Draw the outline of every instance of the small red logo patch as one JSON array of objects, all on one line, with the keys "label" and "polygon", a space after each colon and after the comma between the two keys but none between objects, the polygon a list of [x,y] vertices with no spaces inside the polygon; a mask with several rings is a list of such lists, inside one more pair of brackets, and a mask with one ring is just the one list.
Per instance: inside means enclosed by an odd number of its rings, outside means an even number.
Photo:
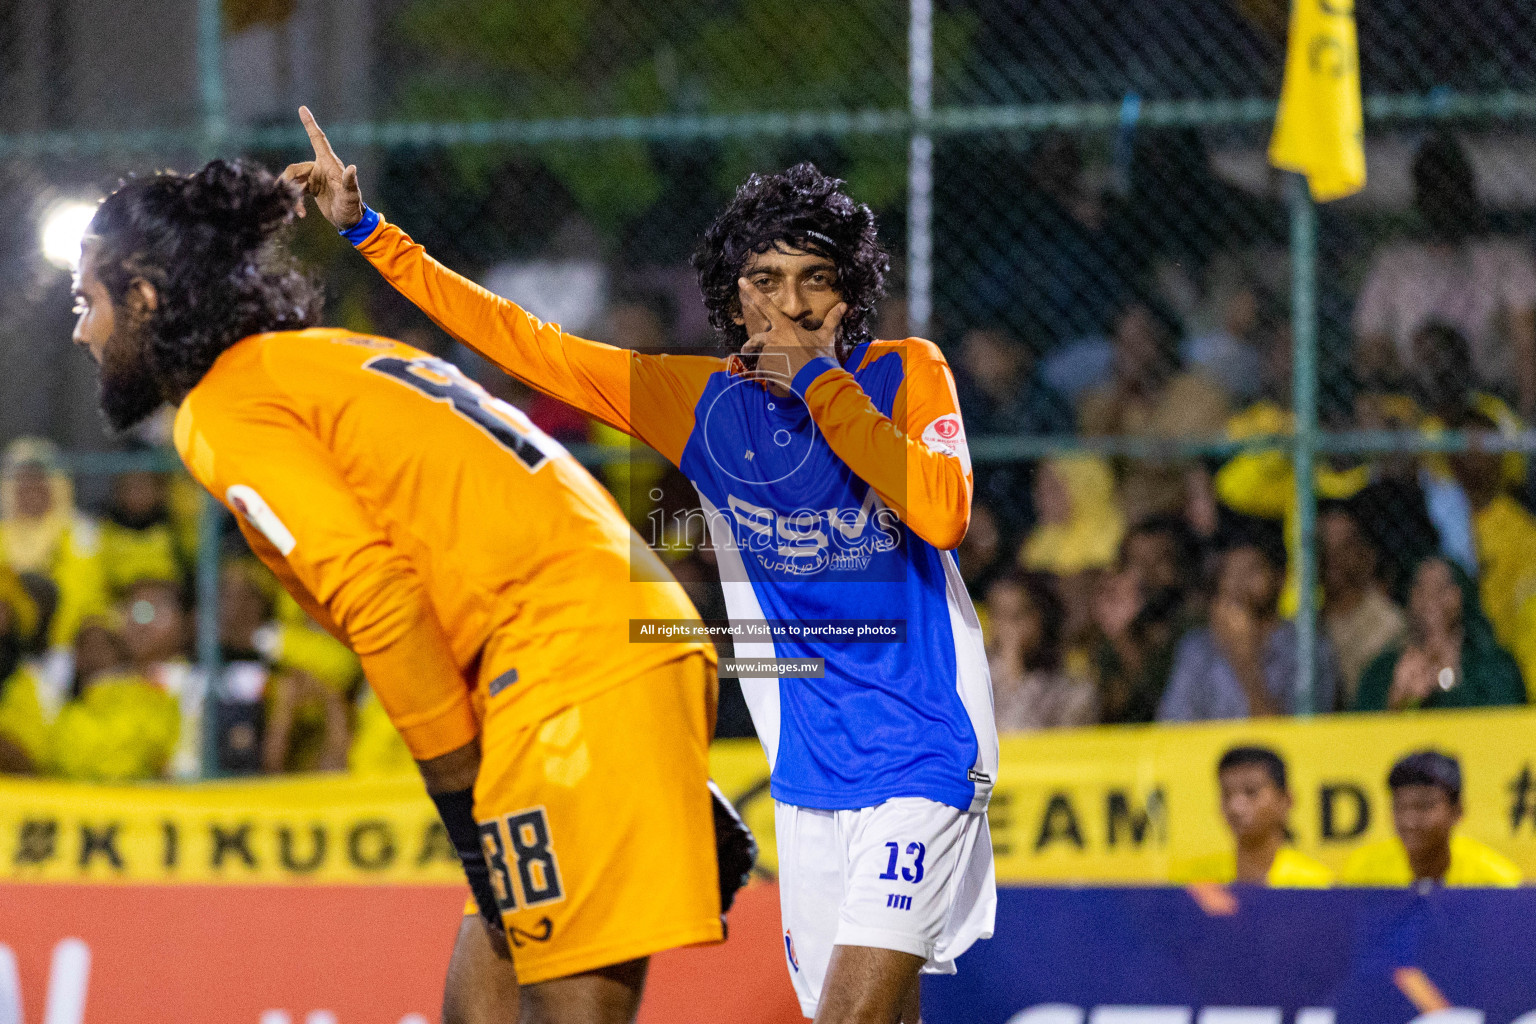
[{"label": "small red logo patch", "polygon": [[958,435],[960,428],[958,421],[950,418],[942,418],[934,422],[934,429],[939,436],[944,439],[952,439]]}]

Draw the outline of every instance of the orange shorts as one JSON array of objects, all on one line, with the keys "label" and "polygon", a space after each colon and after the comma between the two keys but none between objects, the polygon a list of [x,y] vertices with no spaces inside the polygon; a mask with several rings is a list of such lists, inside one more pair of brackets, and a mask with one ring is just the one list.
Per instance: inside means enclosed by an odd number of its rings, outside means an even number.
[{"label": "orange shorts", "polygon": [[[484,720],[482,762],[475,789],[475,810],[520,982],[530,984],[585,972],[676,947],[719,941],[723,939],[711,802],[706,785],[717,690],[714,667],[697,652],[564,709],[539,722],[499,729],[492,700]],[[472,898],[465,914],[478,913]]]}]

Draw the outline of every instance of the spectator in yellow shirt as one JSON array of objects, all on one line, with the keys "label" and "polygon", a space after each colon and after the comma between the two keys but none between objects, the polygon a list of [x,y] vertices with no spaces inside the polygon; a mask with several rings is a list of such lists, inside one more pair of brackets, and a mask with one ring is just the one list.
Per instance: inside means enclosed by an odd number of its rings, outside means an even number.
[{"label": "spectator in yellow shirt", "polygon": [[[1080,432],[1092,436],[1130,436],[1163,440],[1218,436],[1231,411],[1229,397],[1219,383],[1202,371],[1183,369],[1177,349],[1181,326],[1174,315],[1153,299],[1132,293],[1122,296],[1109,324],[1114,356],[1110,381],[1081,398],[1078,417]],[[1181,514],[1188,502],[1188,473],[1195,467],[1182,460],[1140,459],[1122,465],[1121,493],[1127,521],[1134,522],[1157,514]]]},{"label": "spectator in yellow shirt", "polygon": [[1334,875],[1327,867],[1296,851],[1291,845],[1287,821],[1293,802],[1288,787],[1286,762],[1273,750],[1262,746],[1238,746],[1227,751],[1219,761],[1217,771],[1221,794],[1221,813],[1235,840],[1235,851],[1203,857],[1174,870],[1174,880],[1182,884],[1214,883],[1218,884],[1243,883],[1280,888],[1326,888],[1333,884]]},{"label": "spectator in yellow shirt", "polygon": [[1462,775],[1459,763],[1453,756],[1431,749],[1412,753],[1395,763],[1388,777],[1396,838],[1369,844],[1356,850],[1346,864],[1340,880],[1347,886],[1400,887],[1423,883],[1460,887],[1517,887],[1522,881],[1520,870],[1512,861],[1486,846],[1456,831],[1462,817]]},{"label": "spectator in yellow shirt", "polygon": [[38,679],[22,658],[24,649],[39,627],[39,609],[14,573],[0,565],[0,774],[29,774],[37,771],[46,746],[49,723],[41,698]]},{"label": "spectator in yellow shirt", "polygon": [[[119,474],[112,479],[110,502],[100,528],[100,547],[107,586],[112,595],[120,594],[139,581],[149,579],[179,583],[187,576],[186,554],[180,547],[179,538],[169,507],[169,474],[143,469]],[[147,448],[129,449],[143,454]]]}]

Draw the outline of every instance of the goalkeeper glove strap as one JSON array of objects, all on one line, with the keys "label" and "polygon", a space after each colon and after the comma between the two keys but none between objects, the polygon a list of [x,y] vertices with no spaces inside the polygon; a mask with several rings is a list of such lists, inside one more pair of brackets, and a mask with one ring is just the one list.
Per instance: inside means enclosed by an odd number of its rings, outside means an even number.
[{"label": "goalkeeper glove strap", "polygon": [[469,885],[482,917],[495,931],[504,931],[497,899],[491,884],[489,868],[486,862],[480,837],[479,826],[473,815],[473,789],[465,789],[450,793],[430,794],[454,848],[462,863]]}]

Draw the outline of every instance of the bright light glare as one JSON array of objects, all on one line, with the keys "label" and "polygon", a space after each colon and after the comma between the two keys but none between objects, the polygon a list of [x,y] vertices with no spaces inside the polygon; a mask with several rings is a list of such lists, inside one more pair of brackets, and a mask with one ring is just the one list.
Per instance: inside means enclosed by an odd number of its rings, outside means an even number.
[{"label": "bright light glare", "polygon": [[39,237],[43,256],[51,263],[61,268],[73,270],[79,263],[83,238],[99,204],[80,200],[60,200],[51,205],[42,216]]}]

